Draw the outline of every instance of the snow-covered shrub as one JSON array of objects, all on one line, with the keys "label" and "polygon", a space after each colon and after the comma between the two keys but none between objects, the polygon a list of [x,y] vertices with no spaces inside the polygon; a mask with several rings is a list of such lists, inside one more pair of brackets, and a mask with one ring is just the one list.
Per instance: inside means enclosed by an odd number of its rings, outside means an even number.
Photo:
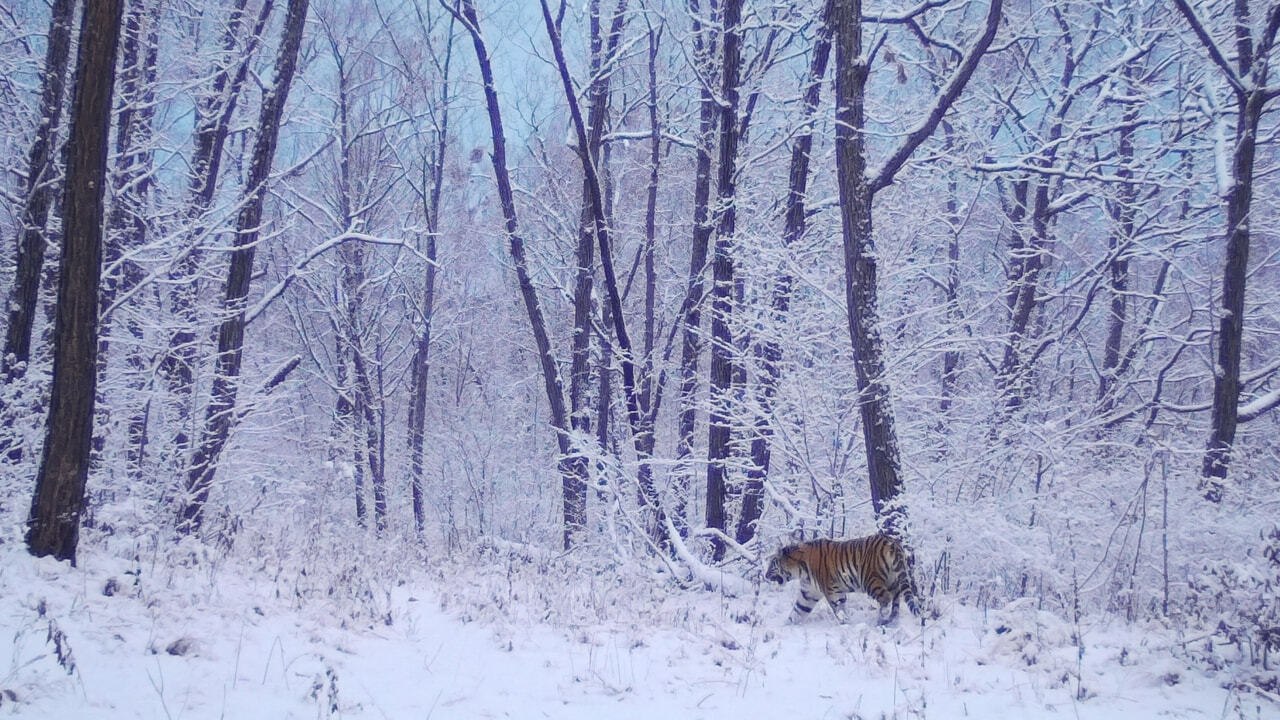
[{"label": "snow-covered shrub", "polygon": [[1262,536],[1262,549],[1252,549],[1239,561],[1207,566],[1190,580],[1188,608],[1193,618],[1211,630],[1210,635],[1189,647],[1193,656],[1215,669],[1222,669],[1230,665],[1244,665],[1254,673],[1248,681],[1273,693],[1280,685],[1280,526],[1274,526]]}]

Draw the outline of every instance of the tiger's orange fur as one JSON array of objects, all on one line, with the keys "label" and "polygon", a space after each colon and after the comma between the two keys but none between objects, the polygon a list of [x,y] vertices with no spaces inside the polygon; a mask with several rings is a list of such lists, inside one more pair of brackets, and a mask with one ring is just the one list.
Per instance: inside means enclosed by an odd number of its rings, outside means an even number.
[{"label": "tiger's orange fur", "polygon": [[897,540],[882,533],[871,536],[843,541],[822,539],[787,546],[771,557],[764,578],[782,584],[791,579],[801,579],[800,594],[789,620],[793,622],[807,615],[822,598],[826,599],[840,622],[846,622],[845,603],[849,593],[864,591],[880,604],[879,623],[885,624],[897,619],[899,598],[904,599],[913,614],[920,616],[921,612],[908,554]]}]

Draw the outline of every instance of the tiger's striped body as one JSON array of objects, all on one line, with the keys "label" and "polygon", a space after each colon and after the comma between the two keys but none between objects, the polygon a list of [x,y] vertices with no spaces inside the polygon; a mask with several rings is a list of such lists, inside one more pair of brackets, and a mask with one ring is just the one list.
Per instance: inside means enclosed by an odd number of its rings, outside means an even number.
[{"label": "tiger's striped body", "polygon": [[840,622],[846,622],[845,603],[849,593],[865,592],[880,604],[879,623],[885,624],[897,619],[899,598],[903,598],[914,615],[920,616],[921,611],[907,553],[898,541],[884,534],[842,541],[823,539],[786,546],[772,557],[765,573],[766,579],[783,584],[791,579],[800,578],[800,594],[789,620],[793,622],[810,613],[821,598],[825,598]]}]

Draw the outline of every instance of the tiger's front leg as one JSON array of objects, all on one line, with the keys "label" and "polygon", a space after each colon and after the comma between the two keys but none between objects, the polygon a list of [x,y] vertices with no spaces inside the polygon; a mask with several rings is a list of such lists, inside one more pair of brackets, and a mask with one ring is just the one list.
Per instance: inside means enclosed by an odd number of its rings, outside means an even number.
[{"label": "tiger's front leg", "polygon": [[800,587],[800,596],[796,601],[791,614],[788,619],[788,623],[792,624],[796,623],[810,613],[822,597],[812,585],[810,579],[806,577],[801,580]]},{"label": "tiger's front leg", "polygon": [[833,591],[827,594],[827,599],[837,620],[841,624],[848,624],[848,615],[846,609],[847,593],[842,591]]}]

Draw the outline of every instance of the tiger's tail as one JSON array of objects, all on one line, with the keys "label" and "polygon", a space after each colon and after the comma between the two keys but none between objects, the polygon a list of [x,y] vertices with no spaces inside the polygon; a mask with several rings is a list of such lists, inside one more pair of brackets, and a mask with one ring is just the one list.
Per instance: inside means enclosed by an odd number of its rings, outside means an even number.
[{"label": "tiger's tail", "polygon": [[906,566],[905,570],[906,584],[902,596],[911,612],[921,619],[922,625],[924,620],[923,604],[919,596],[918,588],[915,577],[916,566],[914,552],[909,550],[906,553]]}]

